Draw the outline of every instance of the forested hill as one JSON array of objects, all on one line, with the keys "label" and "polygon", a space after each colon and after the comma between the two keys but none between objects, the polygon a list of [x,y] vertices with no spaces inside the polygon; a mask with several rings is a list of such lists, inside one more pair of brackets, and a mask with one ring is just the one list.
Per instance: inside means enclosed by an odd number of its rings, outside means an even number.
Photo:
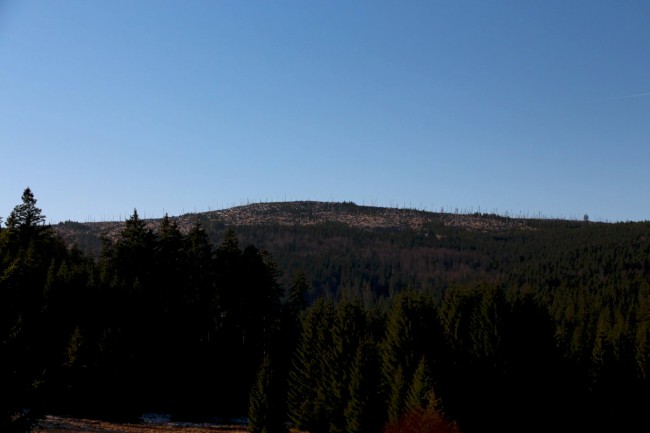
[{"label": "forested hill", "polygon": [[[184,234],[198,223],[208,234],[213,244],[217,245],[222,241],[227,229],[233,229],[243,245],[252,245],[270,253],[280,272],[279,280],[286,288],[296,272],[303,272],[312,286],[312,299],[324,294],[339,296],[343,293],[363,296],[367,302],[388,296],[409,286],[439,293],[451,285],[483,282],[514,281],[521,285],[544,274],[550,279],[549,268],[562,273],[562,278],[594,278],[616,268],[616,263],[626,256],[633,256],[648,247],[650,236],[650,222],[606,223],[552,219],[512,218],[491,214],[466,214],[422,211],[410,209],[362,206],[349,202],[334,203],[309,201],[258,203],[221,210],[170,217]],[[53,227],[69,245],[76,245],[88,255],[97,258],[102,250],[102,237],[115,242],[124,227],[124,222],[64,222]],[[145,220],[149,229],[156,232],[162,220]],[[592,274],[574,266],[587,266],[601,270]]]},{"label": "forested hill", "polygon": [[[481,214],[437,213],[404,208],[393,208],[357,205],[351,202],[293,201],[295,202],[276,202],[251,204],[213,211],[186,214],[179,216],[170,216],[170,220],[177,223],[181,232],[187,233],[197,221],[212,228],[275,225],[288,227],[321,225],[331,223],[339,223],[354,228],[369,230],[406,230],[419,231],[426,230],[433,224],[484,232],[495,232],[521,228],[530,228],[528,219],[512,219],[490,214]],[[94,242],[100,245],[99,236],[106,236],[111,239],[116,239],[123,227],[124,221],[100,222],[81,222],[66,221],[53,227],[69,244],[77,244],[83,249],[92,250]],[[151,229],[155,230],[160,223],[160,219],[145,219]]]},{"label": "forested hill", "polygon": [[309,433],[502,432],[648,431],[650,400],[650,222],[596,223],[585,221],[517,219],[481,214],[463,215],[358,206],[351,203],[268,203],[152,221],[141,220],[136,211],[124,222],[48,226],[29,187],[0,230],[0,431],[26,432],[43,413],[132,420],[147,412],[170,413],[176,420],[248,417],[250,433],[287,433],[289,426]]}]

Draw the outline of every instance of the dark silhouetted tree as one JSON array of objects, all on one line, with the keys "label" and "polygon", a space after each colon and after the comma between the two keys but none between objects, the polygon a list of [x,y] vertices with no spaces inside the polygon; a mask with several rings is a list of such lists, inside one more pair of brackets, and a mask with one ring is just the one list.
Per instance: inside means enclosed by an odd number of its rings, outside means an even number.
[{"label": "dark silhouetted tree", "polygon": [[6,224],[7,228],[17,233],[23,239],[27,238],[43,228],[45,221],[45,215],[43,215],[41,209],[36,206],[36,200],[30,188],[26,188],[22,195],[22,203],[16,206],[7,218]]},{"label": "dark silhouetted tree", "polygon": [[442,337],[437,322],[437,318],[432,299],[428,296],[413,290],[407,290],[395,296],[388,314],[388,321],[386,325],[386,336],[381,345],[381,362],[383,390],[387,404],[387,415],[389,421],[394,422],[398,420],[405,407],[408,391],[415,372],[422,357],[433,359],[433,353],[439,351],[442,347]]},{"label": "dark silhouetted tree", "polygon": [[288,432],[284,411],[284,401],[285,397],[282,392],[283,388],[279,382],[279,378],[276,373],[270,355],[266,354],[259,369],[256,380],[251,390],[248,416],[249,418],[248,431],[251,433],[283,433]]},{"label": "dark silhouetted tree", "polygon": [[303,271],[298,271],[293,277],[289,290],[287,302],[287,307],[292,314],[297,317],[299,313],[307,307],[307,303],[306,296],[310,289],[310,286]]},{"label": "dark silhouetted tree", "polygon": [[346,431],[350,433],[370,433],[378,431],[385,419],[377,414],[383,409],[380,392],[380,375],[377,345],[372,339],[368,338],[358,346],[350,371],[349,395],[344,414],[346,422]]},{"label": "dark silhouetted tree", "polygon": [[14,207],[6,222],[6,229],[0,230],[0,431],[17,432],[29,430],[42,413],[45,385],[57,354],[63,351],[63,343],[59,344],[62,337],[59,333],[61,328],[56,321],[52,309],[52,298],[58,295],[53,283],[57,270],[66,259],[67,250],[60,240],[52,234],[50,227],[44,225],[45,218],[42,214],[30,189],[26,188],[22,195],[22,203]]}]

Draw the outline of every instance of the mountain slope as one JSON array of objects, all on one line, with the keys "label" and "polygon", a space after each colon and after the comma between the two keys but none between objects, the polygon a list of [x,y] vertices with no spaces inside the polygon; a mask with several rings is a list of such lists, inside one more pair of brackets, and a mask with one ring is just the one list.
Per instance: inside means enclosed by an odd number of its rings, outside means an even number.
[{"label": "mountain slope", "polygon": [[[367,206],[360,206],[350,202],[293,201],[295,202],[276,202],[251,204],[213,211],[186,214],[170,218],[178,224],[182,232],[187,232],[192,225],[199,221],[203,224],[222,225],[234,228],[242,226],[269,225],[294,226],[311,226],[326,223],[340,223],[355,228],[369,230],[381,229],[394,230],[420,230],[433,223],[445,226],[484,232],[497,232],[520,228],[527,229],[531,228],[526,219],[514,219],[485,214],[462,214],[440,213],[407,209]],[[91,222],[83,223],[68,221],[54,225],[54,230],[70,244],[79,244],[84,237],[94,237],[98,239],[103,235],[115,240],[123,226],[123,222]],[[147,219],[149,228],[156,229],[160,219]]]},{"label": "mountain slope", "polygon": [[[268,251],[278,268],[281,283],[287,288],[296,272],[304,272],[312,286],[312,296],[351,294],[372,301],[408,287],[417,287],[439,293],[451,285],[498,284],[526,285],[555,284],[552,279],[564,279],[574,275],[585,275],[592,280],[615,265],[602,260],[615,261],[618,254],[637,257],[641,262],[650,237],[650,225],[646,223],[591,223],[582,221],[520,219],[484,214],[454,214],[382,207],[360,206],[350,203],[299,202],[259,203],[208,212],[184,215],[172,218],[185,234],[197,221],[204,228],[215,246],[220,244],[227,229],[233,229],[242,246],[254,245],[261,250]],[[101,248],[100,236],[115,241],[123,227],[123,222],[83,223],[66,222],[53,227],[70,244],[75,244],[88,254],[98,258]],[[161,220],[146,220],[149,227],[155,231]],[[587,266],[604,270],[599,274],[579,268]]]}]

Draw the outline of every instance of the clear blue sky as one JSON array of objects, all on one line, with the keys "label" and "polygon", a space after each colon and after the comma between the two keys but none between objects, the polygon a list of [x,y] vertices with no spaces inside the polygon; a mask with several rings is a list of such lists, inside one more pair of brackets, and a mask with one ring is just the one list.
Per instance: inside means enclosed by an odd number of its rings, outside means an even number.
[{"label": "clear blue sky", "polygon": [[353,201],[360,204],[580,218],[586,213],[595,221],[650,220],[650,1],[433,1],[372,1],[47,0],[0,0],[0,216],[6,217],[18,202],[24,188],[30,186],[49,222],[124,219],[136,208],[141,216],[156,217],[222,208],[249,202],[296,200]]}]

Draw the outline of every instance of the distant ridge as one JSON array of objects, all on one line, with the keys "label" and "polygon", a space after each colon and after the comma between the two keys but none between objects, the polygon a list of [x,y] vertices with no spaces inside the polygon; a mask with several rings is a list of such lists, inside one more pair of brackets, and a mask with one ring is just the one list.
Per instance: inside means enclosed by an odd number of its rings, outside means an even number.
[{"label": "distant ridge", "polygon": [[[268,255],[278,267],[280,285],[288,288],[295,272],[304,272],[311,286],[310,300],[322,295],[337,296],[347,293],[369,300],[388,296],[407,287],[419,287],[439,292],[450,285],[494,282],[506,274],[521,279],[531,272],[536,275],[545,260],[560,261],[582,257],[585,248],[609,250],[614,246],[647,245],[650,223],[616,224],[575,220],[538,218],[517,218],[477,212],[469,214],[435,212],[413,209],[358,205],[351,202],[291,201],[255,203],[218,210],[170,216],[182,233],[188,233],[198,222],[214,248],[222,244],[228,229],[233,229],[241,248],[254,247]],[[75,246],[88,257],[99,260],[105,247],[103,239],[118,241],[126,222],[73,222],[69,221],[52,226],[69,247]],[[158,231],[162,219],[142,219],[153,232]]]},{"label": "distant ridge", "polygon": [[[411,209],[360,205],[349,202],[294,201],[282,202],[255,203],[217,210],[168,217],[177,223],[181,231],[185,233],[198,221],[203,222],[219,223],[229,227],[269,225],[296,226],[306,226],[327,223],[338,223],[364,230],[405,230],[420,231],[426,224],[435,223],[472,231],[487,232],[498,232],[516,229],[532,229],[528,219],[504,217],[492,214],[465,214],[434,212]],[[82,223],[67,221],[53,226],[54,230],[69,244],[74,244],[80,235],[99,237],[104,236],[110,239],[116,239],[124,225],[124,221],[98,222],[86,222]],[[145,219],[149,228],[155,231],[161,219]]]}]

